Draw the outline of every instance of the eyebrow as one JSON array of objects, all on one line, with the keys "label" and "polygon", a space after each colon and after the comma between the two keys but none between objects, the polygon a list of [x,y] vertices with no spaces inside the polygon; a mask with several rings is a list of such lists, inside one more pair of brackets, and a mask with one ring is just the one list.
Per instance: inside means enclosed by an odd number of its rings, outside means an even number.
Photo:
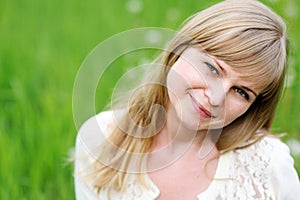
[{"label": "eyebrow", "polygon": [[[227,72],[226,71],[218,61],[218,60],[213,57],[209,56],[211,59],[212,57],[212,59],[222,71],[226,74]],[[256,97],[259,95],[251,89],[245,86],[240,86],[241,88],[248,91],[249,92],[253,93],[255,96]]]}]

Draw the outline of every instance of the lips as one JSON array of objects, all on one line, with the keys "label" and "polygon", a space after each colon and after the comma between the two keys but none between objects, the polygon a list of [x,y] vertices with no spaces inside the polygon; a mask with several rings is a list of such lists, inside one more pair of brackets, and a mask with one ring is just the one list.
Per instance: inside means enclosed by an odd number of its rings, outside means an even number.
[{"label": "lips", "polygon": [[190,93],[189,95],[191,98],[193,106],[199,115],[204,118],[213,118],[213,117],[210,111],[204,108]]}]

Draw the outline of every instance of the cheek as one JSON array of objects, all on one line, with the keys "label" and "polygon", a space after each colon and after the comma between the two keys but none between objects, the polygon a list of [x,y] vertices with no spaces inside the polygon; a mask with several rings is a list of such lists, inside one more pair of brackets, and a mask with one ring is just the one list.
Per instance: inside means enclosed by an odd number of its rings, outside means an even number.
[{"label": "cheek", "polygon": [[181,76],[179,76],[177,72],[176,72],[172,69],[171,69],[168,74],[167,79],[167,88],[168,92],[169,100],[172,105],[176,107],[178,104],[178,99],[183,95],[184,87],[184,81],[183,81]]},{"label": "cheek", "polygon": [[177,74],[179,73],[173,72],[175,71],[171,69],[168,74],[167,78],[167,82],[166,84],[169,96],[171,101],[175,101],[173,100],[177,98],[175,97],[179,95],[181,90],[182,90],[182,78]]},{"label": "cheek", "polygon": [[203,74],[202,74],[192,65],[184,60],[183,61],[180,57],[174,64],[171,68],[171,69],[168,75],[168,82],[172,84],[173,85],[177,84],[177,87],[191,87],[195,85],[199,84],[199,80],[203,79]]},{"label": "cheek", "polygon": [[250,106],[251,105],[247,103],[243,104],[243,103],[238,104],[238,103],[234,105],[227,105],[228,110],[227,108],[225,111],[225,122],[227,125],[229,124],[242,115],[247,111]]}]

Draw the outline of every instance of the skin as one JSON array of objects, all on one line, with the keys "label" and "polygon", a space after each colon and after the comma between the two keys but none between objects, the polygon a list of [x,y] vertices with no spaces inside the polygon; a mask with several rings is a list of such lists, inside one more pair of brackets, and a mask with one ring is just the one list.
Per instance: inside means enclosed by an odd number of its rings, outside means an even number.
[{"label": "skin", "polygon": [[[196,48],[188,48],[173,65],[167,78],[167,83],[170,100],[170,106],[174,108],[178,119],[187,129],[198,131],[210,129],[221,128],[229,124],[244,113],[245,113],[254,101],[259,92],[255,86],[255,80],[244,80],[239,73],[234,71],[231,67],[224,62],[202,52]],[[200,105],[202,109],[197,109]]]},{"label": "skin", "polygon": [[[226,63],[202,52],[196,48],[187,48],[171,68],[167,78],[167,84],[170,100],[167,112],[167,118],[166,125],[156,137],[152,151],[149,157],[148,167],[150,170],[149,175],[155,185],[159,188],[161,193],[158,199],[196,199],[197,195],[204,191],[208,188],[217,169],[219,152],[210,137],[206,137],[207,130],[212,129],[219,129],[229,124],[247,111],[247,110],[255,100],[260,91],[255,86],[255,81],[245,80]],[[204,158],[199,159],[199,149],[204,148],[210,149]]]}]

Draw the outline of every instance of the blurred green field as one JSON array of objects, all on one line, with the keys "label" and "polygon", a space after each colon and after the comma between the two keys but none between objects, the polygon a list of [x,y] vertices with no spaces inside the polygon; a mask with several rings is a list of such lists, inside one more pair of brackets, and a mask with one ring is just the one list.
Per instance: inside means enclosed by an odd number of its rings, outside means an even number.
[{"label": "blurred green field", "polygon": [[[54,0],[35,1],[31,0],[1,0],[0,5],[0,150],[0,199],[74,199],[73,178],[72,174],[73,166],[67,162],[69,154],[73,147],[77,130],[74,124],[72,113],[72,92],[76,74],[81,64],[90,51],[103,40],[122,31],[139,27],[161,27],[177,29],[183,20],[191,14],[218,1],[191,0],[187,1],[177,0],[109,0],[89,1],[69,0],[62,1]],[[299,3],[295,0],[286,1],[282,0],[263,1],[269,5],[287,20],[292,48],[290,61],[289,78],[289,85],[281,102],[273,128],[276,133],[286,132],[285,141],[300,141],[300,122],[298,114],[300,109],[300,76],[300,55],[300,28]],[[103,88],[99,87],[96,98],[96,108],[99,112],[108,100],[116,78],[139,60],[136,58],[131,60],[125,59],[118,62],[120,70],[107,79]],[[300,159],[295,151],[300,148],[294,145],[292,149],[298,171],[300,172]]]}]

